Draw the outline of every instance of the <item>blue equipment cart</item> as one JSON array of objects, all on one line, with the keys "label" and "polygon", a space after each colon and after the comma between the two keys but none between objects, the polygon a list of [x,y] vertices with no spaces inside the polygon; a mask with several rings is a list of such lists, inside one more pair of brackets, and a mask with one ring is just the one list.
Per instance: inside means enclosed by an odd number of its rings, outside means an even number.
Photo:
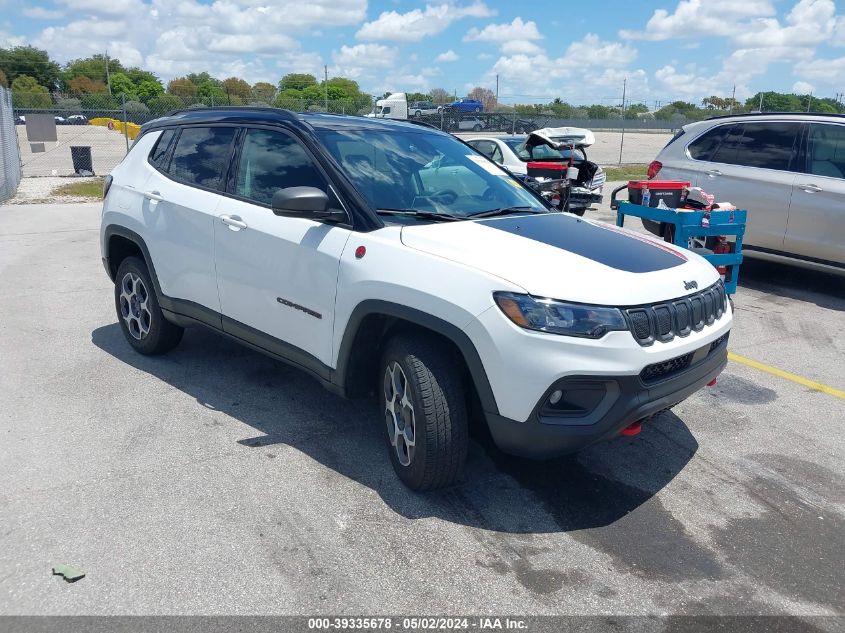
[{"label": "blue equipment cart", "polygon": [[[747,210],[715,210],[709,211],[664,209],[633,204],[629,202],[618,201],[616,226],[623,227],[625,216],[632,216],[674,225],[674,244],[688,249],[689,238],[713,236],[735,236],[733,252],[721,254],[703,254],[702,256],[715,266],[727,266],[725,288],[728,295],[736,292],[740,265],[742,261],[742,243],[747,217]],[[709,227],[701,226],[705,216],[709,216]]]}]

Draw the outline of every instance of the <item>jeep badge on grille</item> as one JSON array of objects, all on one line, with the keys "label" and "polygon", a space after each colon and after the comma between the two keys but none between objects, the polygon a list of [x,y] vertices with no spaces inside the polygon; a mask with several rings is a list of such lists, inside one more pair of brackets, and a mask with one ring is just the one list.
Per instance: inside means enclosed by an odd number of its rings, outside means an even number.
[{"label": "jeep badge on grille", "polygon": [[693,281],[686,282],[685,280],[684,285],[685,290],[697,289],[698,287],[697,282],[693,280]]}]

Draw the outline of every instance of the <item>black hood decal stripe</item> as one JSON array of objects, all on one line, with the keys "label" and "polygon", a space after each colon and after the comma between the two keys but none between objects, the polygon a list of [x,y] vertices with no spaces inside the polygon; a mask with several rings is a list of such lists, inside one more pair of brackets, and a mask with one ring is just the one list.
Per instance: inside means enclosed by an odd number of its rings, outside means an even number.
[{"label": "black hood decal stripe", "polygon": [[510,233],[568,251],[612,268],[634,273],[645,273],[668,269],[683,264],[687,259],[684,255],[645,238],[638,238],[616,228],[561,214],[536,214],[478,221],[485,226]]}]

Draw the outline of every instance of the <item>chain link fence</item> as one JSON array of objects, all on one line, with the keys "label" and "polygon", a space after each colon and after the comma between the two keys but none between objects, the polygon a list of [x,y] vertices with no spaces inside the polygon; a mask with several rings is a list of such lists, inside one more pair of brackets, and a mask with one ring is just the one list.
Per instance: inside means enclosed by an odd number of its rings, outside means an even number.
[{"label": "chain link fence", "polygon": [[0,87],[0,203],[14,196],[22,175],[21,161],[15,127],[11,92],[5,88]]},{"label": "chain link fence", "polygon": [[[270,107],[270,102],[235,99],[230,96],[204,99],[166,94],[142,100],[105,94],[15,93],[13,100],[20,159],[24,177],[88,175],[106,175],[122,160],[144,123],[179,109],[244,105]],[[541,127],[574,126],[598,130],[597,149],[603,153],[591,159],[605,163],[650,161],[665,142],[664,137],[677,128],[677,122],[647,120],[597,119],[560,119],[551,114],[522,115],[511,109],[501,108],[492,112],[460,112],[445,107],[432,114],[411,115],[416,121],[460,135],[487,134],[524,134]],[[331,100],[277,99],[271,105],[299,112],[319,112],[363,116],[370,113],[373,102],[362,100]],[[48,114],[55,118],[57,141],[35,144],[27,138],[25,119],[30,114]],[[657,132],[655,149],[648,138],[623,152],[619,138],[623,127],[628,135],[632,132]],[[74,161],[74,157],[86,156],[90,150],[91,163]],[[10,138],[14,141],[14,130]]]}]

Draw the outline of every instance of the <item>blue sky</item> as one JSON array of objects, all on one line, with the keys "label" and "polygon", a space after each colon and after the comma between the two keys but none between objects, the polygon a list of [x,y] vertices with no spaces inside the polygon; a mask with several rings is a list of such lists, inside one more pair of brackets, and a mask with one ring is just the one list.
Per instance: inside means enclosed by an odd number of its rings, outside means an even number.
[{"label": "blue sky", "polygon": [[677,99],[697,100],[713,94],[744,98],[759,90],[813,92],[820,97],[845,92],[845,11],[832,0],[669,0],[649,3],[627,0],[507,2],[503,0],[433,0],[429,3],[394,0],[79,0],[0,0],[0,46],[31,44],[47,49],[59,62],[107,50],[125,64],[145,67],[165,80],[191,72],[207,70],[217,77],[239,76],[248,80],[276,82],[287,71],[321,74],[325,63],[331,75],[354,77],[369,92],[426,90],[438,86],[461,96],[477,84],[494,90],[498,74],[501,101],[527,103],[558,97],[573,103],[612,103],[620,101],[623,80],[627,78],[629,98],[651,105]]}]

